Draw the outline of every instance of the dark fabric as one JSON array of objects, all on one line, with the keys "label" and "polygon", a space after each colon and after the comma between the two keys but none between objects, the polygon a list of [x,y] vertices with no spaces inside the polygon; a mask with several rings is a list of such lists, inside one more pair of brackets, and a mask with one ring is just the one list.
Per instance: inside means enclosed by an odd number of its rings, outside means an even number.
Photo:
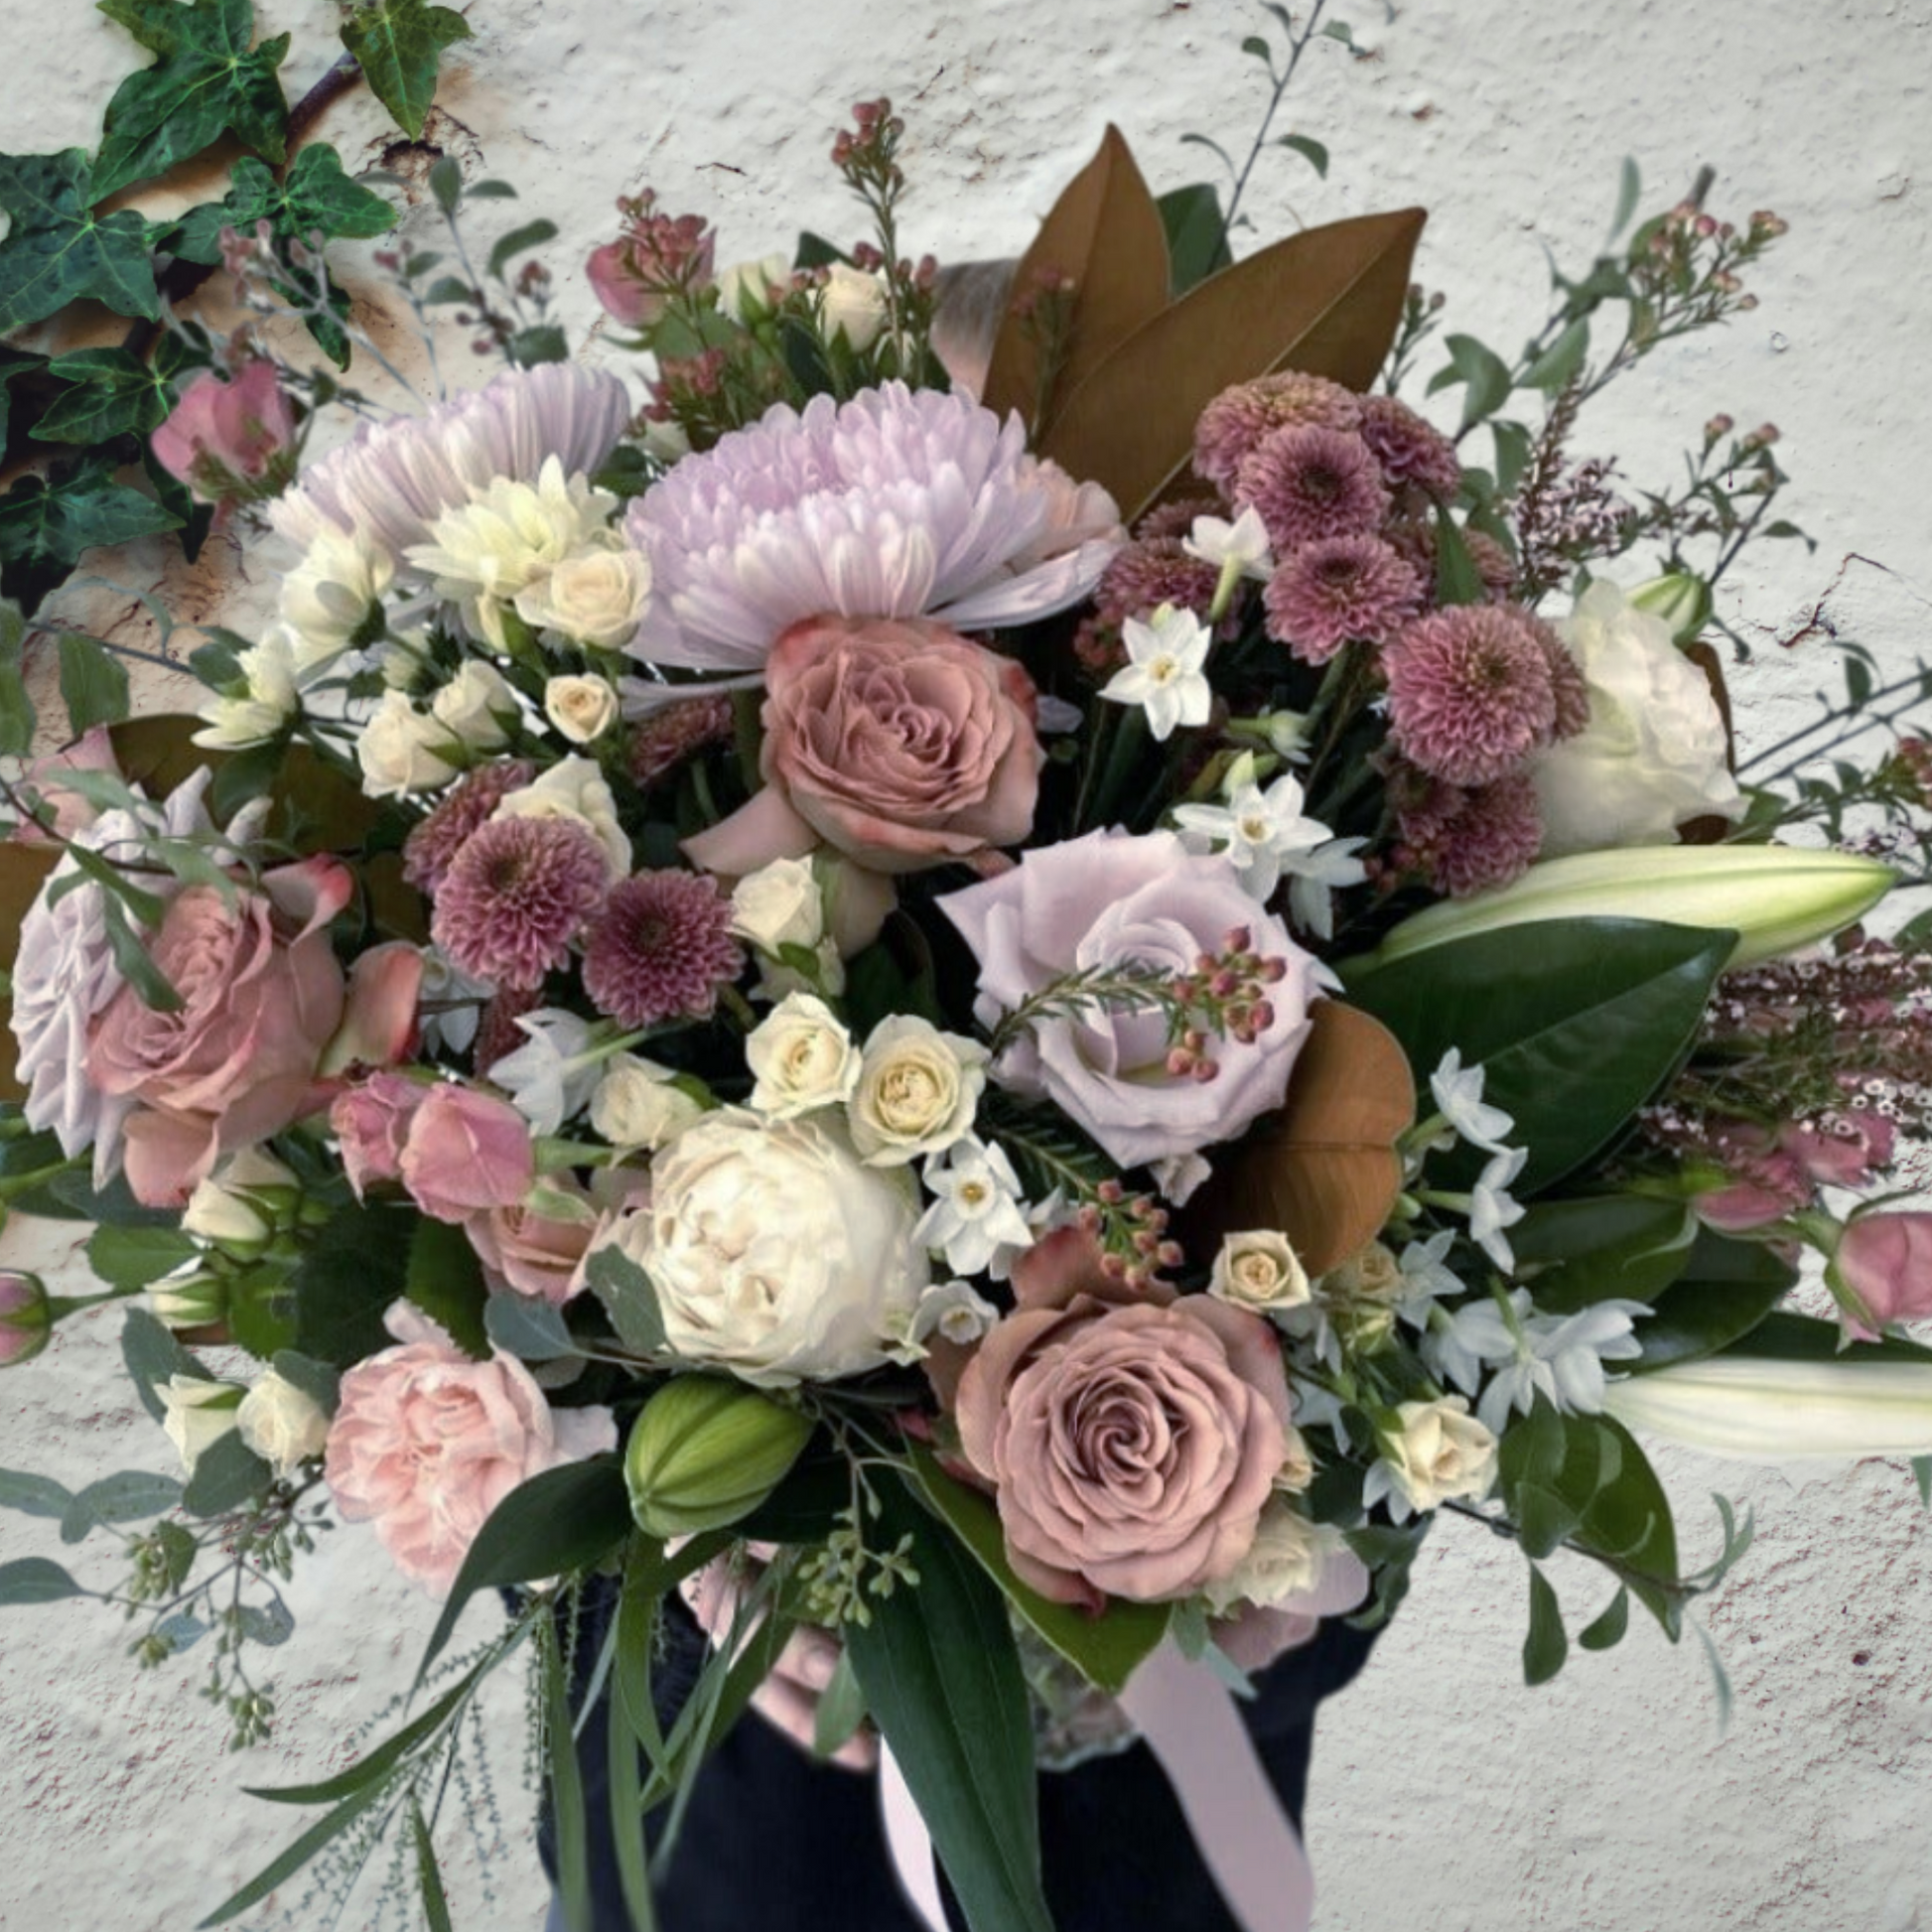
[{"label": "dark fabric", "polygon": [[[899,1894],[883,1834],[876,1778],[818,1765],[753,1713],[740,1723],[709,1759],[698,1780],[658,1902],[661,1932],[920,1932],[920,1923]],[[1044,1883],[1058,1932],[1234,1932],[1232,1922],[1199,1860],[1166,1779],[1144,1745],[1039,1779]],[[1264,1672],[1243,1717],[1284,1807],[1301,1822],[1317,1703],[1352,1681],[1367,1660],[1373,1637],[1328,1621],[1312,1643]],[[597,1932],[627,1932],[614,1856],[608,1796],[608,1698],[592,1714],[578,1741],[590,1829]],[[705,1640],[680,1605],[666,1611],[671,1642],[655,1678],[661,1723],[669,1724],[703,1663]],[[576,1643],[576,1697],[586,1692],[611,1611],[611,1593],[598,1591],[586,1605]],[[554,1874],[553,1843],[547,1818],[539,1836],[545,1867]],[[653,1843],[663,1815],[650,1821]]]}]

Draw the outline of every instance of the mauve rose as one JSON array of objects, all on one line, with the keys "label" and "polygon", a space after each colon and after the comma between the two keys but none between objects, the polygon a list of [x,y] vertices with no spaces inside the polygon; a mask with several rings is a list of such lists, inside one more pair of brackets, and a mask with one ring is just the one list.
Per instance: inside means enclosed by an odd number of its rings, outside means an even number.
[{"label": "mauve rose", "polygon": [[617,1448],[612,1412],[604,1408],[552,1409],[522,1363],[500,1351],[482,1363],[467,1356],[439,1325],[403,1300],[389,1308],[384,1324],[401,1345],[375,1353],[343,1375],[340,1404],[328,1434],[325,1476],[345,1521],[372,1521],[379,1539],[402,1573],[437,1594],[446,1596],[479,1530],[509,1491],[545,1470]]},{"label": "mauve rose", "polygon": [[1872,1340],[1885,1323],[1932,1316],[1932,1211],[1908,1211],[1858,1215],[1846,1226],[1827,1273],[1834,1290],[1848,1291],[1868,1320],[1848,1309],[1845,1313],[1846,1332],[1862,1340]]},{"label": "mauve rose", "polygon": [[[471,1217],[463,1224],[492,1286],[561,1305],[583,1286],[576,1278],[601,1218],[587,1193],[574,1183],[552,1176],[537,1199],[496,1206]],[[554,1196],[556,1207],[577,1206],[576,1213],[544,1212],[545,1195]]]},{"label": "mauve rose", "polygon": [[778,859],[802,857],[822,840],[867,867],[889,875],[922,870],[1026,839],[1032,829],[1041,755],[1035,729],[1035,690],[1024,668],[933,621],[826,617],[807,619],[782,631],[767,659],[760,769],[765,786],[742,811],[685,844],[696,864],[738,877]]},{"label": "mauve rose", "polygon": [[[1288,1451],[1291,1406],[1279,1344],[1264,1320],[1206,1297],[1119,1303],[1077,1291],[1064,1307],[1042,1305],[1021,1286],[1021,1307],[992,1330],[960,1377],[955,1413],[965,1457],[995,1487],[1009,1561],[1023,1580],[1053,1600],[1098,1605],[1103,1593],[1144,1601],[1182,1598],[1231,1574],[1246,1557]],[[1079,1271],[1055,1265],[1048,1297],[1057,1300]]]},{"label": "mauve rose", "polygon": [[338,1076],[356,1066],[388,1067],[406,1056],[417,1035],[418,1003],[424,972],[423,953],[405,940],[377,945],[356,958],[349,973],[345,1014],[341,1026],[323,1053],[319,1070],[326,1076]]},{"label": "mauve rose", "polygon": [[138,1200],[153,1206],[181,1206],[222,1154],[259,1142],[327,1099],[316,1079],[320,1055],[344,1018],[345,985],[326,928],[352,896],[348,870],[334,859],[316,858],[263,875],[260,891],[240,890],[228,904],[214,888],[192,886],[177,894],[148,947],[151,959],[180,996],[180,1008],[166,1013],[146,1006],[133,986],[124,986],[93,1024],[86,1072],[95,1089],[140,1103],[126,1124],[125,1172]]},{"label": "mauve rose", "polygon": [[1002,1056],[994,1077],[1020,1093],[1051,1099],[1124,1167],[1151,1163],[1235,1139],[1264,1113],[1281,1106],[1316,992],[1316,962],[1292,940],[1283,921],[1259,909],[1226,859],[1190,854],[1174,833],[1132,836],[1116,829],[1027,852],[1012,872],[936,900],[972,948],[980,966],[978,1016],[989,1025],[1052,981],[1078,969],[1137,964],[1191,973],[1199,953],[1220,953],[1231,928],[1247,927],[1259,953],[1284,960],[1285,976],[1268,990],[1273,1021],[1251,1043],[1216,1042],[1219,1076],[1206,1083],[1169,1073],[1166,1020],[1153,1008],[1041,1020]]},{"label": "mauve rose", "polygon": [[426,1215],[460,1225],[476,1214],[520,1203],[535,1178],[534,1153],[528,1126],[510,1103],[455,1082],[433,1085],[412,1114],[397,1166],[404,1188]]},{"label": "mauve rose", "polygon": [[389,1071],[377,1071],[362,1082],[339,1093],[330,1110],[330,1127],[339,1139],[345,1172],[358,1198],[365,1196],[369,1184],[400,1179],[402,1152],[415,1111],[434,1090],[432,1084]]},{"label": "mauve rose", "polygon": [[1872,1172],[1889,1166],[1894,1154],[1895,1128],[1892,1121],[1872,1112],[1847,1116],[1844,1132],[1834,1132],[1803,1124],[1785,1128],[1779,1143],[1784,1152],[1798,1161],[1812,1180],[1837,1187],[1855,1187],[1871,1177]]}]

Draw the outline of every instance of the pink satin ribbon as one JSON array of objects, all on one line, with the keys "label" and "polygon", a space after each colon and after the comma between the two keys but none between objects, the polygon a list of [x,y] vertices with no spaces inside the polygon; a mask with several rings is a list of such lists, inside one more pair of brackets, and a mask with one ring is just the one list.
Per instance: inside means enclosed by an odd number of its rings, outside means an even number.
[{"label": "pink satin ribbon", "polygon": [[[1241,1932],[1310,1932],[1314,1895],[1311,1869],[1294,1825],[1282,1810],[1226,1686],[1208,1665],[1185,1659],[1172,1644],[1163,1644],[1136,1673],[1119,1700],[1170,1780],[1204,1863]],[[948,1932],[934,1872],[931,1842],[890,1748],[882,1750],[881,1791],[887,1837],[902,1890],[931,1932]]]}]

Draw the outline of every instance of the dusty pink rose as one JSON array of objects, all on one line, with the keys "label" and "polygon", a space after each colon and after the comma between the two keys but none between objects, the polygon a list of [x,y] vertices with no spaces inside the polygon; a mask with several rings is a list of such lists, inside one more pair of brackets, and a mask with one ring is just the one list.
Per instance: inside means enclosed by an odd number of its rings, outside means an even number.
[{"label": "dusty pink rose", "polygon": [[1174,1600],[1230,1574],[1251,1549],[1262,1508],[1287,1457],[1291,1405],[1279,1346],[1265,1320],[1204,1296],[1113,1303],[1080,1291],[1057,1307],[1072,1277],[1056,1265],[1039,1302],[1023,1290],[1020,1308],[994,1327],[960,1377],[955,1411],[963,1452],[975,1471],[995,1485],[1009,1561],[1023,1580],[1054,1600],[1097,1605],[1106,1593],[1139,1600]]},{"label": "dusty pink rose", "polygon": [[529,1130],[522,1116],[506,1101],[455,1082],[433,1085],[411,1116],[398,1164],[399,1175],[407,1192],[426,1215],[452,1223],[463,1224],[474,1215],[520,1203],[535,1179],[534,1153]]},{"label": "dusty pink rose", "polygon": [[376,1071],[365,1080],[341,1092],[331,1106],[330,1126],[339,1141],[345,1172],[358,1198],[363,1197],[371,1184],[400,1179],[402,1154],[411,1120],[422,1102],[436,1089],[429,1083],[389,1071]]},{"label": "dusty pink rose", "polygon": [[205,502],[278,494],[294,474],[295,423],[289,400],[280,388],[274,363],[263,359],[250,360],[231,382],[206,370],[188,384],[171,414],[151,435],[151,446],[157,461]]},{"label": "dusty pink rose", "polygon": [[685,846],[699,866],[738,877],[782,857],[802,857],[822,840],[864,866],[889,875],[917,871],[1025,840],[1032,828],[1041,755],[1035,731],[1035,689],[1023,667],[930,621],[818,617],[792,624],[777,638],[767,661],[760,769],[765,786],[746,807]]},{"label": "dusty pink rose", "polygon": [[964,936],[979,962],[982,1016],[1013,1010],[1055,978],[1077,969],[1138,963],[1189,974],[1201,952],[1220,954],[1232,929],[1247,927],[1259,954],[1283,961],[1283,977],[1268,989],[1269,1023],[1250,1043],[1215,1042],[1220,1073],[1208,1083],[1169,1071],[1166,1022],[1153,1008],[1040,1021],[1001,1058],[995,1076],[1019,1093],[1049,1098],[1079,1124],[1123,1167],[1146,1164],[1239,1137],[1261,1114],[1281,1106],[1316,991],[1314,959],[1295,943],[1281,920],[1260,910],[1226,859],[1190,854],[1176,835],[1105,831],[1026,853],[1015,870],[936,901]]},{"label": "dusty pink rose", "polygon": [[423,975],[423,957],[418,948],[402,940],[378,945],[358,956],[350,969],[344,1020],[323,1053],[320,1069],[325,1076],[342,1075],[353,1067],[390,1067],[407,1055],[417,1035],[417,1006]]},{"label": "dusty pink rose", "polygon": [[548,1469],[617,1448],[613,1414],[602,1407],[553,1410],[521,1362],[500,1352],[483,1363],[468,1357],[438,1324],[403,1300],[388,1310],[384,1323],[400,1345],[371,1355],[343,1376],[339,1409],[330,1427],[324,1473],[345,1521],[372,1521],[380,1540],[402,1573],[438,1595],[447,1595],[472,1542],[492,1511],[513,1488]]},{"label": "dusty pink rose", "polygon": [[119,776],[118,759],[106,727],[96,725],[68,747],[29,762],[18,780],[22,791],[33,794],[42,810],[53,814],[51,830],[32,818],[21,817],[10,836],[12,842],[46,846],[68,839],[99,818],[99,808],[63,782],[64,773],[101,772]]},{"label": "dusty pink rose", "polygon": [[1839,1131],[1806,1124],[1788,1127],[1780,1137],[1780,1149],[1798,1161],[1812,1180],[1831,1186],[1854,1187],[1869,1179],[1874,1172],[1888,1167],[1893,1159],[1896,1133],[1893,1121],[1872,1112],[1848,1115]]},{"label": "dusty pink rose", "polygon": [[581,1289],[580,1268],[600,1220],[587,1192],[567,1181],[553,1176],[546,1184],[546,1191],[581,1206],[574,1214],[543,1213],[524,1201],[494,1207],[469,1217],[464,1226],[492,1286],[560,1305]]},{"label": "dusty pink rose", "polygon": [[326,928],[352,896],[348,870],[334,859],[316,858],[265,874],[259,891],[238,891],[231,905],[211,887],[189,887],[175,897],[147,950],[182,1002],[175,1012],[150,1009],[131,985],[123,987],[94,1023],[87,1054],[87,1077],[100,1092],[140,1103],[126,1124],[125,1170],[135,1196],[147,1205],[180,1206],[219,1155],[261,1141],[327,1099],[316,1080],[320,1056],[344,1018],[345,985]]},{"label": "dusty pink rose", "polygon": [[1863,1315],[1847,1307],[1844,1319],[1847,1332],[1861,1339],[1873,1340],[1886,1322],[1932,1317],[1932,1211],[1908,1211],[1858,1215],[1845,1228],[1827,1275],[1844,1308],[1847,1294]]}]

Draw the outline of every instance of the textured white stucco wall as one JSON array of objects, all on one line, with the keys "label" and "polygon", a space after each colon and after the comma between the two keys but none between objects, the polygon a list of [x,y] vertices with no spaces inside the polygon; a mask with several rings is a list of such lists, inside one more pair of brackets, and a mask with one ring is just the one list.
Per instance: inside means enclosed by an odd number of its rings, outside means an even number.
[{"label": "textured white stucco wall", "polygon": [[[1725,613],[1767,641],[1817,621],[1865,639],[1895,666],[1919,652],[1932,580],[1923,482],[1932,397],[1918,370],[1932,187],[1932,0],[1613,0],[1594,8],[1489,0],[1344,6],[1367,60],[1319,47],[1298,81],[1286,123],[1327,141],[1335,163],[1325,186],[1285,154],[1263,164],[1250,205],[1260,232],[1417,201],[1433,209],[1418,273],[1451,296],[1451,322],[1506,345],[1538,320],[1545,243],[1572,264],[1601,236],[1622,155],[1635,155],[1659,199],[1716,164],[1715,211],[1775,207],[1794,231],[1753,281],[1763,305],[1724,334],[1666,353],[1605,402],[1591,444],[1656,480],[1714,409],[1780,425],[1794,515],[1820,539],[1816,556],[1789,544],[1723,593]],[[1707,1615],[1738,1694],[1725,1736],[1694,1642],[1673,1652],[1649,1626],[1534,1695],[1520,1687],[1521,1562],[1471,1525],[1445,1523],[1419,1564],[1413,1598],[1363,1679],[1323,1720],[1310,1823],[1326,1932],[1575,1927],[1580,1932],[1932,1932],[1932,1534],[1903,1469],[1879,1464],[1829,1474],[1748,1471],[1663,1454],[1688,1552],[1716,1546],[1706,1492],[1719,1487],[1758,1509],[1759,1543]],[[1111,116],[1159,188],[1203,172],[1189,128],[1246,146],[1260,72],[1235,47],[1266,18],[1234,0],[990,0],[882,9],[859,0],[745,0],[733,11],[686,0],[476,0],[432,136],[560,222],[560,273],[607,233],[614,196],[646,185],[720,220],[723,260],[786,245],[797,226],[856,231],[822,156],[846,102],[888,90],[912,124],[910,241],[948,257],[1015,250]],[[270,1853],[294,1821],[236,1796],[240,1784],[291,1781],[345,1761],[344,1737],[404,1685],[430,1618],[360,1531],[341,1531],[299,1577],[276,1745],[229,1760],[192,1665],[137,1679],[108,1617],[79,1609],[5,1612],[0,1635],[0,1927],[180,1932]],[[0,1386],[0,1462],[69,1479],[167,1459],[167,1447],[124,1390],[110,1311],[69,1325],[48,1357]],[[138,58],[122,33],[73,0],[0,0],[2,142],[15,152],[91,142],[110,86]],[[505,1833],[486,1868],[453,1859],[460,1925],[533,1927],[542,1914],[512,1742],[498,1765]],[[1734,683],[1748,736],[1831,673],[1821,653],[1776,651]],[[276,0],[263,17],[298,34],[286,80],[297,91],[326,66],[333,6]],[[369,102],[347,100],[323,125],[353,165],[376,162],[389,139]],[[175,590],[194,610],[254,608],[220,548]],[[0,1554],[61,1553],[50,1525],[0,1515]],[[68,1236],[15,1224],[0,1259],[60,1259]],[[300,1932],[322,1923],[295,1884],[276,1902]],[[514,1733],[515,1684],[498,1708]]]}]

